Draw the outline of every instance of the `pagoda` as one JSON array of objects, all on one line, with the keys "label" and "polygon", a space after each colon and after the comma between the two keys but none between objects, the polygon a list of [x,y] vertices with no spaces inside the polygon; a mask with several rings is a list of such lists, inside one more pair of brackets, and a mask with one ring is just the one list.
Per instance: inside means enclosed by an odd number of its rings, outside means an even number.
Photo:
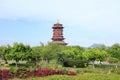
[{"label": "pagoda", "polygon": [[60,24],[57,20],[57,23],[53,25],[52,30],[53,28],[53,34],[52,41],[53,43],[57,43],[62,45],[66,45],[68,44],[64,42],[65,37],[64,39],[63,34],[63,28],[65,28],[61,25],[63,24]]}]

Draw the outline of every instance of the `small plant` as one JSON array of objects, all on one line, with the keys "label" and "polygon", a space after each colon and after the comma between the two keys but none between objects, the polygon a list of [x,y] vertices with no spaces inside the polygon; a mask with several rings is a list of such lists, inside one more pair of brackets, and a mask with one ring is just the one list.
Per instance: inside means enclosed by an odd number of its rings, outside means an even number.
[{"label": "small plant", "polygon": [[73,70],[69,70],[68,73],[68,75],[76,75],[76,72]]},{"label": "small plant", "polygon": [[18,69],[18,67],[12,67],[11,66],[10,71],[9,73],[13,74],[17,73]]},{"label": "small plant", "polygon": [[64,68],[61,70],[65,73],[63,74],[68,74],[68,69]]},{"label": "small plant", "polygon": [[34,69],[31,65],[28,69],[27,67],[27,71],[33,72],[34,70],[35,72],[35,67]]},{"label": "small plant", "polygon": [[19,76],[21,78],[25,78],[27,76],[26,73],[27,72],[21,72]]},{"label": "small plant", "polygon": [[4,64],[4,67],[9,67],[9,64]]}]

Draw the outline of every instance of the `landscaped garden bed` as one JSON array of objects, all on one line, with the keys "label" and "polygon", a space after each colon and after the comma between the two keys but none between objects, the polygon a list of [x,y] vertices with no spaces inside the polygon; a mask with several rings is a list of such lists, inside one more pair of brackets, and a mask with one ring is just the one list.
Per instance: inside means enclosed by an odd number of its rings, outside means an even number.
[{"label": "landscaped garden bed", "polygon": [[5,69],[1,70],[0,68],[0,80],[3,79],[1,80],[5,80],[13,78],[22,78],[35,77],[41,77],[51,75],[65,75],[63,74],[72,75],[76,75],[76,72],[72,70],[68,71],[61,70],[55,69],[40,68],[39,68],[35,70],[31,70],[33,71],[26,69],[19,69],[15,68],[13,69]]}]

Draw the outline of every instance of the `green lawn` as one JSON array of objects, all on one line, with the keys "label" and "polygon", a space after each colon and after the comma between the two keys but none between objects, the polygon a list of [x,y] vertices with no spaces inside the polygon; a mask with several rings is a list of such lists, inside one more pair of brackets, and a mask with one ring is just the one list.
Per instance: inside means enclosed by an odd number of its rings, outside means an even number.
[{"label": "green lawn", "polygon": [[22,79],[10,79],[13,80],[120,80],[120,75],[114,74],[107,74],[93,73],[84,73],[82,74],[77,74],[76,76],[62,75],[54,75],[43,77],[30,78]]},{"label": "green lawn", "polygon": [[74,76],[64,75],[53,75],[42,77],[29,78],[23,79],[11,79],[14,80],[120,80],[120,67],[116,69],[114,68],[111,69],[107,68],[97,68],[93,69],[92,66],[91,64],[89,67],[85,68],[65,68],[71,70],[75,70],[77,73],[78,74]]}]

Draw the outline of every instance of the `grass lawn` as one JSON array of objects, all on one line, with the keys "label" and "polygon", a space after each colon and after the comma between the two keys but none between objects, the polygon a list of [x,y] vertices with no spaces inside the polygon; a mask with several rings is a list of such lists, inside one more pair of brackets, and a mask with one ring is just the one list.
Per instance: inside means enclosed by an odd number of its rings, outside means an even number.
[{"label": "grass lawn", "polygon": [[120,75],[114,74],[107,74],[93,73],[85,73],[81,74],[77,74],[76,76],[62,75],[54,75],[42,77],[31,78],[21,79],[15,79],[17,78],[13,79],[9,79],[12,80],[120,80]]}]

